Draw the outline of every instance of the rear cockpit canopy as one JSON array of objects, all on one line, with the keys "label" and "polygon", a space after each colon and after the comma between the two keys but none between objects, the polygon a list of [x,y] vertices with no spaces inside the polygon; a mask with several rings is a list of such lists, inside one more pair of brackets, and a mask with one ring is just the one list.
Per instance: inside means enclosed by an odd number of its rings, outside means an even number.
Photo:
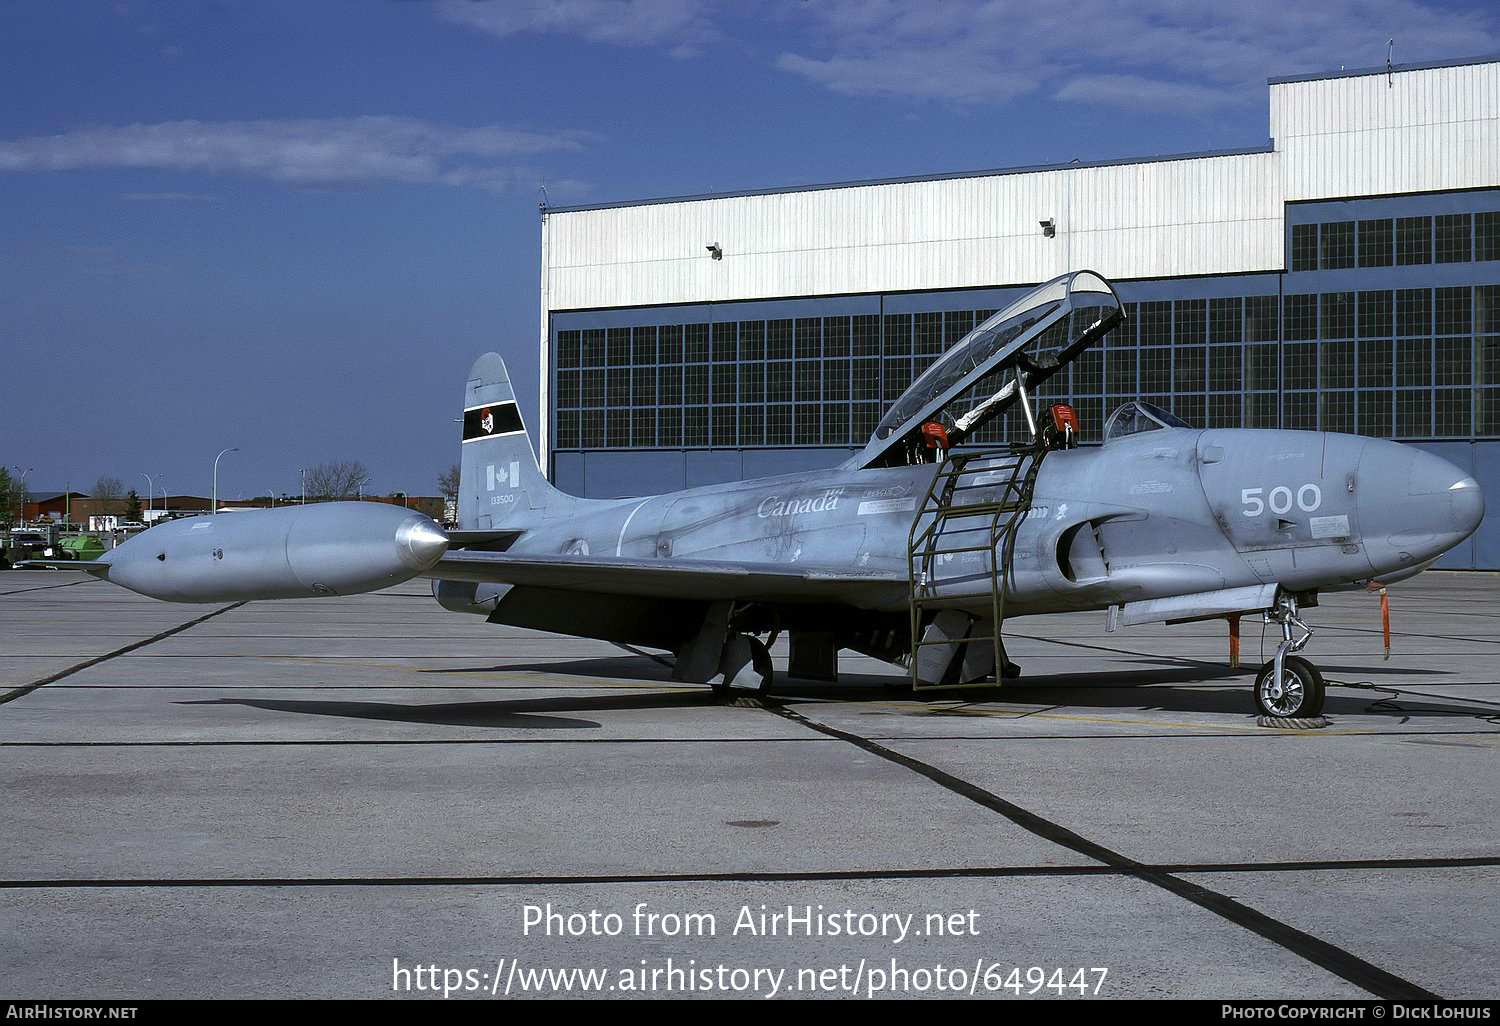
[{"label": "rear cockpit canopy", "polygon": [[848,467],[890,466],[919,461],[912,456],[923,447],[922,424],[934,422],[942,424],[954,445],[1015,403],[1021,387],[1029,391],[1061,369],[1125,319],[1121,304],[1110,282],[1091,271],[1077,271],[1046,282],[984,321],[923,372],[886,412],[864,450],[847,463]]},{"label": "rear cockpit canopy", "polygon": [[1174,428],[1191,428],[1188,423],[1156,405],[1140,400],[1132,400],[1121,405],[1107,419],[1104,430],[1104,439],[1106,443],[1114,439],[1144,432]]}]

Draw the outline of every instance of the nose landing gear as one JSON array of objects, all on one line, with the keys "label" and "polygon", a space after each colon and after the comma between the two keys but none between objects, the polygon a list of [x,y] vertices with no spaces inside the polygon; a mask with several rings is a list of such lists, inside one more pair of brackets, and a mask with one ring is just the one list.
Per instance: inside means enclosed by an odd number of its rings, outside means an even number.
[{"label": "nose landing gear", "polygon": [[[1274,719],[1312,719],[1321,715],[1325,696],[1325,682],[1317,668],[1308,660],[1294,654],[1301,651],[1312,637],[1313,631],[1299,618],[1296,597],[1286,593],[1279,593],[1274,609],[1265,614],[1267,622],[1277,622],[1281,627],[1283,638],[1273,658],[1262,667],[1255,680],[1254,695],[1257,708],[1262,716]],[[1293,626],[1303,631],[1300,638],[1293,638]]]}]

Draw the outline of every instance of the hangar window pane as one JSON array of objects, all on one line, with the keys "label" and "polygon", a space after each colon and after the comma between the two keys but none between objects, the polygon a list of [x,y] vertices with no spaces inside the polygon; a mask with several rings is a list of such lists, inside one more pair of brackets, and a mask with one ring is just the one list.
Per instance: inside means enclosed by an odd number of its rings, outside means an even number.
[{"label": "hangar window pane", "polygon": [[1434,221],[1435,235],[1435,262],[1442,263],[1469,262],[1472,258],[1472,215],[1467,213],[1436,216]]},{"label": "hangar window pane", "polygon": [[592,369],[581,372],[581,392],[580,407],[597,409],[603,407],[605,392],[605,373],[603,369]]},{"label": "hangar window pane", "polygon": [[1317,388],[1317,343],[1288,343],[1283,348],[1283,364],[1282,368],[1284,387],[1289,389]]},{"label": "hangar window pane", "polygon": [[766,325],[766,358],[770,360],[790,359],[792,355],[792,321],[788,319],[768,321]]},{"label": "hangar window pane", "polygon": [[680,406],[683,399],[683,368],[681,364],[671,364],[658,367],[658,389],[659,403],[664,406]]},{"label": "hangar window pane", "polygon": [[786,445],[791,443],[792,437],[792,408],[789,404],[766,407],[766,423],[765,427],[766,443],[770,445]]},{"label": "hangar window pane", "polygon": [[1279,410],[1278,395],[1273,392],[1251,392],[1244,395],[1244,426],[1251,428],[1279,428]]},{"label": "hangar window pane", "polygon": [[824,368],[824,400],[846,401],[850,398],[851,388],[851,361],[846,358],[827,361]]},{"label": "hangar window pane", "polygon": [[583,448],[601,448],[605,445],[604,413],[603,409],[586,409],[579,412],[580,423],[579,446]]},{"label": "hangar window pane", "polygon": [[1179,300],[1175,304],[1175,329],[1174,338],[1177,345],[1191,345],[1200,344],[1204,341],[1206,333],[1206,300]]},{"label": "hangar window pane", "polygon": [[632,328],[632,362],[638,365],[648,365],[657,363],[656,345],[657,341],[657,326],[646,326]]},{"label": "hangar window pane", "polygon": [[1238,343],[1242,341],[1242,300],[1238,297],[1210,300],[1210,330],[1209,341],[1216,343]]},{"label": "hangar window pane", "polygon": [[726,363],[734,363],[738,358],[738,327],[736,322],[717,323],[712,326],[712,359],[715,364]]},{"label": "hangar window pane", "polygon": [[893,402],[901,396],[913,381],[910,359],[900,359],[888,358],[882,362],[882,372],[884,392],[884,398],[888,403]]},{"label": "hangar window pane", "polygon": [[1432,394],[1427,388],[1413,390],[1398,390],[1395,394],[1395,437],[1426,438],[1432,434],[1431,402]]},{"label": "hangar window pane", "polygon": [[1483,436],[1500,435],[1500,388],[1485,388],[1477,391],[1477,404],[1476,433]]},{"label": "hangar window pane", "polygon": [[667,408],[663,407],[658,410],[657,425],[657,446],[665,448],[678,448],[682,446],[682,409],[678,407]]},{"label": "hangar window pane", "polygon": [[1354,293],[1350,292],[1324,293],[1320,297],[1320,337],[1326,339],[1345,339],[1354,337],[1355,313]]},{"label": "hangar window pane", "polygon": [[799,360],[819,359],[822,355],[822,318],[798,318],[795,324],[795,358]]},{"label": "hangar window pane", "polygon": [[766,397],[769,402],[777,403],[790,402],[792,395],[792,365],[788,362],[774,362],[766,365]]},{"label": "hangar window pane", "polygon": [[1476,332],[1489,334],[1500,332],[1500,285],[1487,285],[1475,287],[1475,314]]},{"label": "hangar window pane", "polygon": [[1394,334],[1393,307],[1393,299],[1391,291],[1374,291],[1358,293],[1358,332],[1360,338],[1376,338],[1389,337]]},{"label": "hangar window pane", "polygon": [[1350,391],[1325,392],[1321,397],[1322,410],[1321,417],[1321,430],[1343,433],[1353,433],[1355,424],[1355,402],[1354,393]]},{"label": "hangar window pane", "polygon": [[1471,434],[1473,414],[1472,403],[1472,393],[1470,389],[1440,388],[1434,392],[1434,433],[1439,436],[1450,437],[1467,437]]},{"label": "hangar window pane", "polygon": [[976,324],[974,311],[952,311],[944,314],[943,339],[943,345],[944,349],[950,348],[972,331]]},{"label": "hangar window pane", "polygon": [[[1176,350],[1174,366],[1174,389],[1179,392],[1203,392],[1205,388],[1206,352],[1203,345],[1181,346]],[[1189,421],[1189,423],[1200,423],[1201,421]]]},{"label": "hangar window pane", "polygon": [[1393,261],[1393,229],[1394,223],[1392,219],[1361,220],[1358,225],[1358,263],[1360,267],[1384,267],[1391,266]]},{"label": "hangar window pane", "polygon": [[1500,336],[1486,336],[1476,339],[1478,349],[1477,354],[1478,384],[1488,386],[1500,386]]},{"label": "hangar window pane", "polygon": [[1395,301],[1397,336],[1431,335],[1432,331],[1432,292],[1426,289],[1405,289],[1396,291]]},{"label": "hangar window pane", "polygon": [[1291,270],[1295,272],[1316,270],[1317,266],[1318,225],[1314,224],[1293,225],[1291,237]]},{"label": "hangar window pane", "polygon": [[758,446],[764,444],[765,408],[757,405],[742,407],[740,411],[740,444],[747,446]]},{"label": "hangar window pane", "polygon": [[1160,301],[1141,303],[1141,321],[1140,344],[1144,346],[1169,345],[1172,339],[1172,307],[1170,302]]},{"label": "hangar window pane", "polygon": [[1358,387],[1363,388],[1383,390],[1393,387],[1393,349],[1391,340],[1361,340],[1358,344]]},{"label": "hangar window pane", "polygon": [[687,364],[683,370],[683,402],[687,405],[699,405],[708,403],[709,377],[709,367],[705,364]]},{"label": "hangar window pane", "polygon": [[1138,304],[1131,303],[1121,305],[1125,320],[1107,333],[1103,342],[1104,347],[1111,349],[1135,345],[1138,328]]},{"label": "hangar window pane", "polygon": [[1318,394],[1314,392],[1287,392],[1283,399],[1283,426],[1288,429],[1297,430],[1318,430]]},{"label": "hangar window pane", "polygon": [[912,355],[912,316],[908,314],[897,314],[885,316],[883,335],[883,356],[888,359]]},{"label": "hangar window pane", "polygon": [[914,316],[914,339],[913,350],[916,355],[933,357],[941,354],[943,346],[943,313],[919,313]]},{"label": "hangar window pane", "polygon": [[854,440],[862,442],[872,434],[877,426],[883,413],[882,407],[877,404],[862,404],[856,403],[852,409],[851,435]]},{"label": "hangar window pane", "polygon": [[1169,393],[1171,389],[1171,349],[1154,347],[1140,350],[1140,391],[1148,393]]},{"label": "hangar window pane", "polygon": [[[716,364],[712,368],[712,390],[711,403],[717,407],[733,407],[737,402],[737,366],[733,364]],[[717,412],[715,421],[717,425]]]},{"label": "hangar window pane", "polygon": [[606,411],[606,446],[612,448],[628,448],[630,444],[631,412],[628,408],[611,408]]},{"label": "hangar window pane", "polygon": [[878,401],[880,397],[880,363],[874,360],[863,359],[854,361],[852,375],[853,396],[855,400],[865,400]]},{"label": "hangar window pane", "polygon": [[848,358],[851,350],[851,317],[826,317],[823,322],[824,340],[824,354],[826,358]]},{"label": "hangar window pane", "polygon": [[703,447],[709,445],[708,422],[709,418],[707,406],[689,406],[683,410],[683,445],[689,447]]},{"label": "hangar window pane", "polygon": [[681,364],[683,360],[683,329],[681,325],[662,325],[659,329],[659,338],[658,359],[661,364]]},{"label": "hangar window pane", "polygon": [[656,408],[636,408],[632,415],[632,446],[640,448],[650,448],[656,446]]},{"label": "hangar window pane", "polygon": [[579,415],[577,411],[570,411],[558,415],[556,422],[557,440],[557,448],[564,449],[578,448],[579,443]]},{"label": "hangar window pane", "polygon": [[1386,392],[1362,392],[1358,398],[1358,411],[1357,432],[1362,435],[1386,438],[1391,437],[1392,411],[1392,393]]},{"label": "hangar window pane", "polygon": [[765,344],[766,333],[764,321],[741,321],[739,327],[740,359],[747,362],[758,362],[766,359]]},{"label": "hangar window pane", "polygon": [[817,401],[821,399],[822,385],[822,365],[814,361],[798,361],[795,365],[795,378],[794,397],[797,402]]},{"label": "hangar window pane", "polygon": [[1257,344],[1247,346],[1245,352],[1245,387],[1247,391],[1274,391],[1280,388],[1279,365],[1279,347],[1274,344]]},{"label": "hangar window pane", "polygon": [[1106,368],[1106,383],[1108,393],[1114,396],[1134,396],[1137,391],[1137,350],[1133,349],[1110,350],[1107,355]]},{"label": "hangar window pane", "polygon": [[879,315],[861,315],[853,318],[854,352],[856,356],[881,356],[881,328]]},{"label": "hangar window pane", "polygon": [[683,358],[685,363],[707,363],[709,358],[709,325],[705,323],[684,325],[684,339]]},{"label": "hangar window pane", "polygon": [[1469,334],[1473,330],[1472,307],[1472,290],[1466,286],[1436,289],[1434,298],[1435,318],[1435,333],[1441,335]]},{"label": "hangar window pane", "polygon": [[1208,388],[1212,391],[1239,391],[1243,386],[1243,378],[1242,363],[1244,350],[1242,346],[1223,345],[1209,347]]},{"label": "hangar window pane", "polygon": [[580,364],[580,349],[581,339],[579,330],[558,332],[556,347],[556,367],[561,368],[577,368]]},{"label": "hangar window pane", "polygon": [[1317,307],[1318,297],[1314,295],[1290,295],[1285,298],[1285,312],[1284,316],[1285,336],[1287,340],[1311,340],[1317,338]]},{"label": "hangar window pane", "polygon": [[1396,344],[1396,374],[1395,385],[1400,386],[1430,386],[1432,382],[1432,339],[1401,339]]},{"label": "hangar window pane", "polygon": [[1475,215],[1475,261],[1500,261],[1500,211],[1482,212]]},{"label": "hangar window pane", "polygon": [[1320,266],[1324,269],[1336,269],[1353,268],[1355,261],[1354,232],[1355,226],[1353,221],[1327,223],[1320,226]]},{"label": "hangar window pane", "polygon": [[711,408],[711,431],[712,445],[716,447],[733,447],[739,444],[738,408],[732,403],[721,405],[716,405]]},{"label": "hangar window pane", "polygon": [[1475,379],[1475,345],[1472,339],[1433,339],[1433,375],[1438,384],[1459,384],[1465,386]]},{"label": "hangar window pane", "polygon": [[762,363],[745,363],[740,367],[738,396],[740,404],[757,404],[765,401],[765,387],[766,365]]},{"label": "hangar window pane", "polygon": [[556,389],[555,394],[556,406],[561,409],[577,408],[579,404],[579,376],[577,371],[558,371],[556,375]]},{"label": "hangar window pane", "polygon": [[1349,341],[1326,341],[1321,344],[1320,363],[1321,373],[1320,378],[1322,389],[1332,389],[1352,388],[1355,383],[1355,358],[1354,343]]},{"label": "hangar window pane", "polygon": [[1250,342],[1264,342],[1277,341],[1279,337],[1278,296],[1252,296],[1245,299],[1245,341]]},{"label": "hangar window pane", "polygon": [[580,364],[584,367],[602,367],[605,363],[605,331],[601,329],[589,329],[582,332],[582,343]]},{"label": "hangar window pane", "polygon": [[609,328],[607,332],[607,361],[610,366],[625,366],[629,364],[631,359],[631,330],[627,328]]},{"label": "hangar window pane", "polygon": [[632,403],[637,406],[655,406],[657,402],[656,393],[656,367],[636,367],[632,371]]},{"label": "hangar window pane", "polygon": [[1396,263],[1400,266],[1430,264],[1432,259],[1432,217],[1414,217],[1396,219]]},{"label": "hangar window pane", "polygon": [[1092,348],[1079,355],[1071,365],[1072,373],[1072,395],[1097,395],[1103,392],[1103,375],[1104,353],[1097,348]]},{"label": "hangar window pane", "polygon": [[821,443],[821,406],[810,404],[806,405],[798,404],[795,409],[795,445],[815,445]]},{"label": "hangar window pane", "polygon": [[823,422],[822,444],[845,445],[850,444],[850,415],[848,405],[825,405],[822,412]]},{"label": "hangar window pane", "polygon": [[1242,422],[1241,407],[1241,394],[1214,394],[1207,397],[1207,413],[1204,423],[1205,428],[1239,428]]}]

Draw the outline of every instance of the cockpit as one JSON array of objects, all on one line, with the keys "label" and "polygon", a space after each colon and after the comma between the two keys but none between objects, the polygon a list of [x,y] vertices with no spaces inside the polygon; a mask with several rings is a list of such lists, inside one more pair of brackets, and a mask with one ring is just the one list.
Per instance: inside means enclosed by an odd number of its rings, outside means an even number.
[{"label": "cockpit", "polygon": [[1104,429],[1104,439],[1106,443],[1114,439],[1144,432],[1172,428],[1187,428],[1192,427],[1186,421],[1151,403],[1139,400],[1132,400],[1123,404],[1114,411],[1106,421]]}]

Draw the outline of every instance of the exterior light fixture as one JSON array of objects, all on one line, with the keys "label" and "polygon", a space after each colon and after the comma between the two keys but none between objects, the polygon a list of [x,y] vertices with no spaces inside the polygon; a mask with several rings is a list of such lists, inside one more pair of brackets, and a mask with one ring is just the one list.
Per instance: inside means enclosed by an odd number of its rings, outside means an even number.
[{"label": "exterior light fixture", "polygon": [[705,246],[713,260],[722,260],[723,253],[720,245],[718,242]]},{"label": "exterior light fixture", "polygon": [[1051,218],[1047,218],[1039,221],[1039,225],[1044,236],[1048,238],[1053,238],[1056,234],[1056,226],[1055,221]]}]

